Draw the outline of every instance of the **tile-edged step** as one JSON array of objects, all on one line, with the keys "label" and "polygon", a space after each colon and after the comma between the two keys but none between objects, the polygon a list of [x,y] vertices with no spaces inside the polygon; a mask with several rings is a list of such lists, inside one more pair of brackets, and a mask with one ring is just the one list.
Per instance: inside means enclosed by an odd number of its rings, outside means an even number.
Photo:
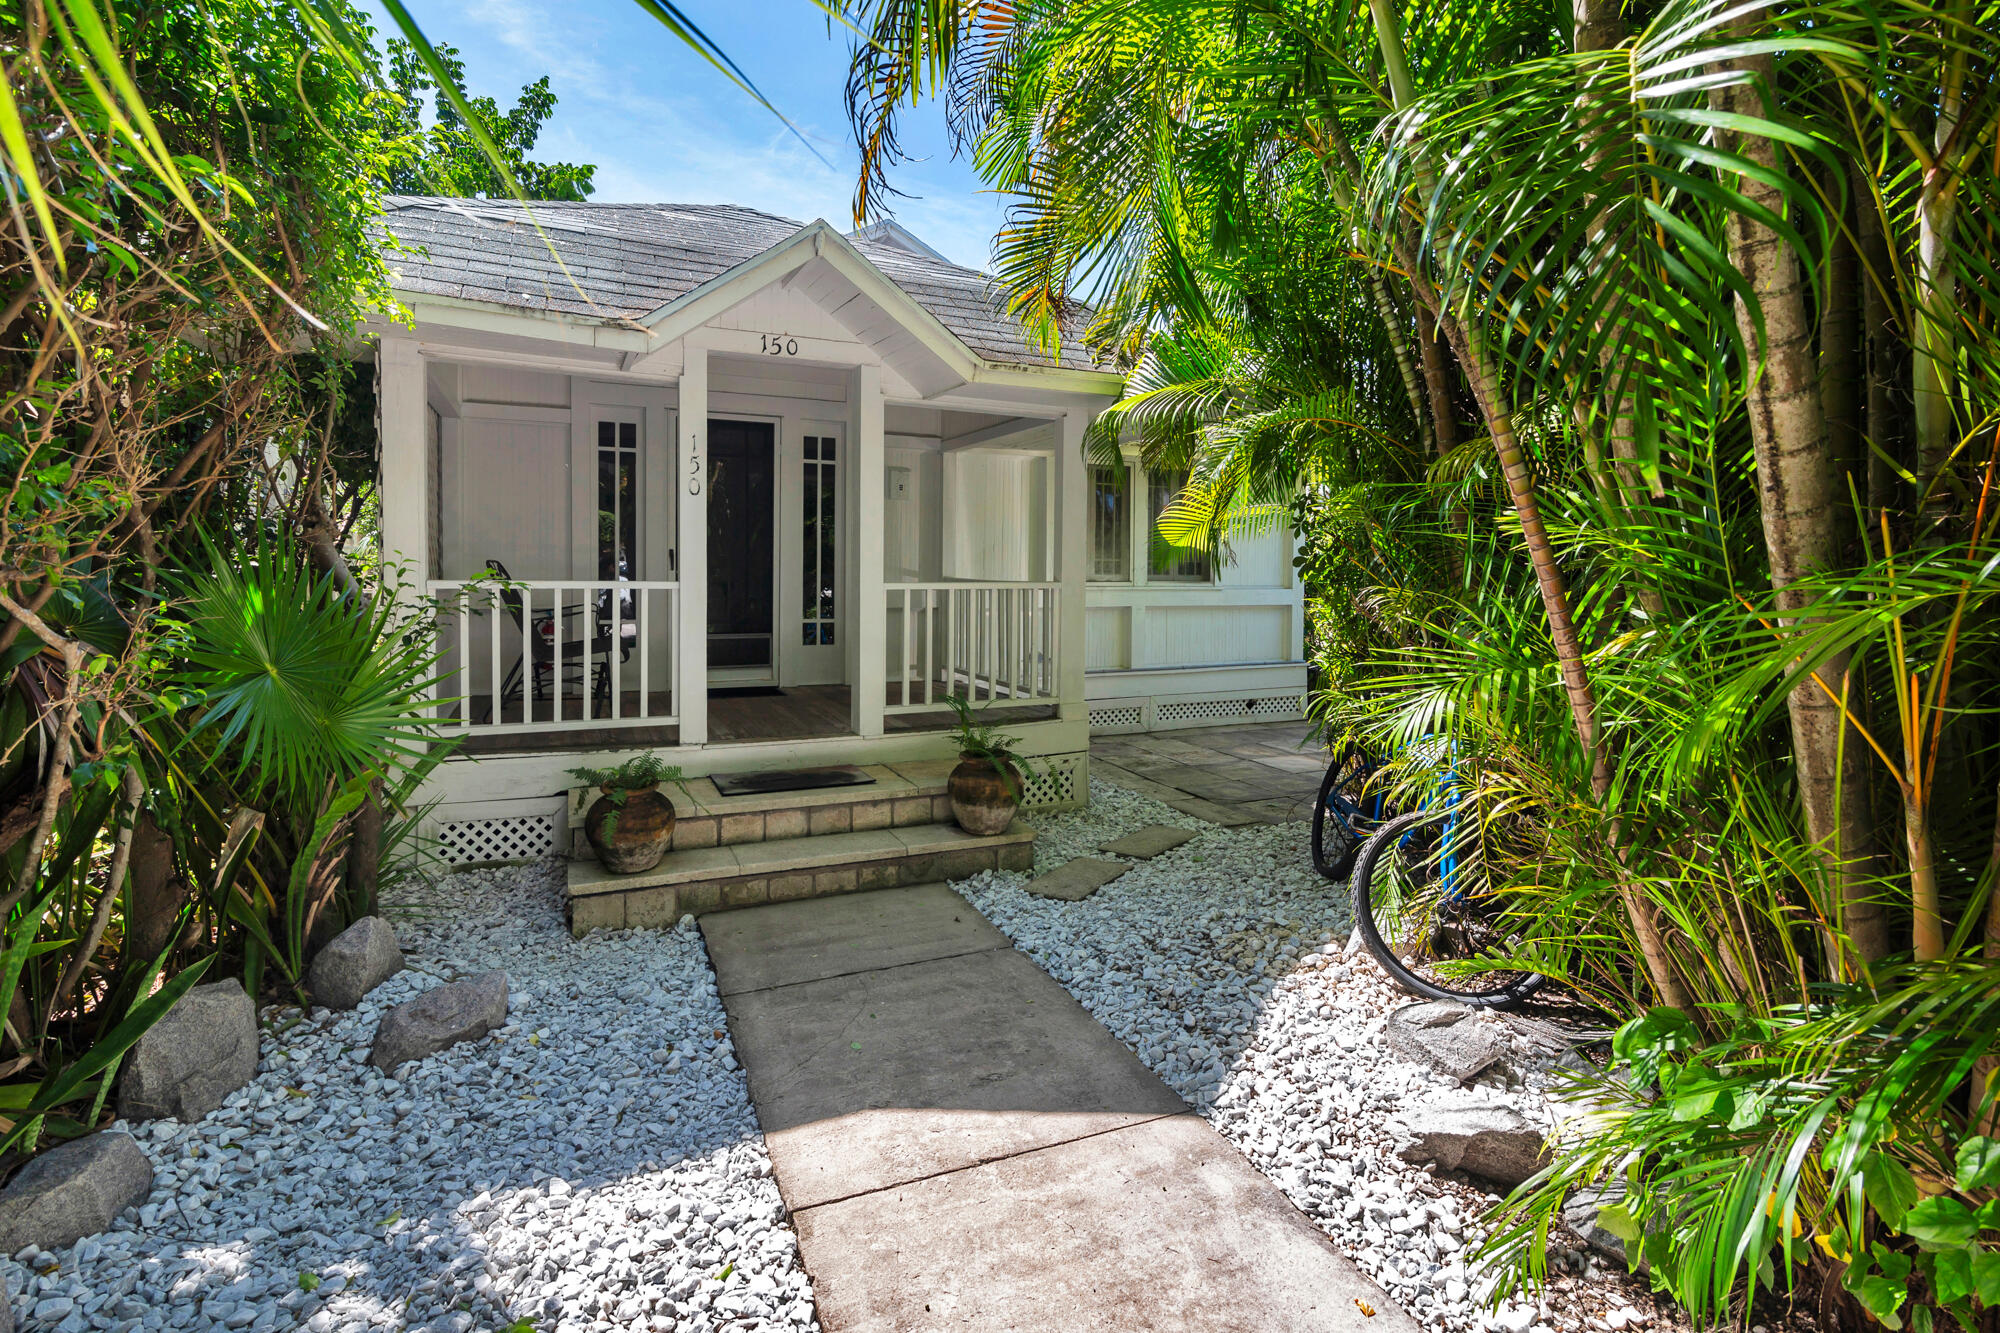
[{"label": "tile-edged step", "polygon": [[[707,776],[688,779],[687,790],[664,788],[676,805],[677,816],[673,842],[675,852],[817,836],[889,829],[951,821],[946,782],[955,760],[863,765],[873,784],[731,797],[720,796]],[[588,854],[580,832],[585,810],[597,794],[596,788],[576,788],[570,793],[569,818],[574,854]]]},{"label": "tile-edged step", "polygon": [[572,860],[568,867],[567,915],[573,932],[579,935],[594,929],[669,927],[684,914],[966,877],[985,869],[1027,869],[1032,866],[1034,831],[1018,820],[1004,834],[978,838],[951,824],[935,823],[672,851],[651,871],[629,875],[609,875],[593,860]]}]

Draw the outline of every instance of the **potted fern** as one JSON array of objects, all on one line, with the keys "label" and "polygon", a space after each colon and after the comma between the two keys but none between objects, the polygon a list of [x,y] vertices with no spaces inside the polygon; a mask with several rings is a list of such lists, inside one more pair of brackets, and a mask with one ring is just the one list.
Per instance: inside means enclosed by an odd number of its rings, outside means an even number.
[{"label": "potted fern", "polygon": [[947,792],[957,825],[976,836],[991,836],[1004,832],[1012,822],[1022,797],[1022,774],[1028,767],[1027,761],[1012,750],[1019,738],[1001,735],[993,724],[979,722],[967,698],[954,694],[947,699],[958,720],[949,733],[960,752],[960,762],[948,777]]},{"label": "potted fern", "polygon": [[600,864],[613,874],[639,873],[656,867],[670,845],[676,819],[675,805],[659,787],[669,783],[687,791],[683,770],[651,754],[636,756],[611,769],[583,768],[569,770],[572,777],[601,791],[585,814],[583,830]]}]

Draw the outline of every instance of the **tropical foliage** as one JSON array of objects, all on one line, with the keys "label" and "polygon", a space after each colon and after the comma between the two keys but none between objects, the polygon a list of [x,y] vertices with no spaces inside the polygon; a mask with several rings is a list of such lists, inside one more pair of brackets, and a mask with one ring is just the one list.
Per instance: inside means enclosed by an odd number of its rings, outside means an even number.
[{"label": "tropical foliage", "polygon": [[398,599],[342,555],[360,505],[337,484],[333,427],[352,413],[347,337],[389,305],[377,237],[375,180],[394,156],[371,88],[293,10],[267,3],[31,3],[0,13],[8,213],[0,246],[0,443],[10,498],[0,525],[0,867],[5,918],[0,954],[0,1153],[30,1152],[98,1121],[125,1052],[151,1022],[198,980],[240,975],[253,994],[297,985],[312,942],[373,905],[380,863],[406,849],[410,792],[436,754],[423,732],[429,665],[394,622]]},{"label": "tropical foliage", "polygon": [[1636,1259],[1702,1321],[1736,1318],[1755,1289],[1800,1293],[1839,1322],[1992,1322],[2000,1295],[1992,1153],[1990,1002],[2000,978],[1994,652],[2000,389],[1995,373],[1996,10],[1990,5],[1876,2],[1416,5],[1318,0],[1049,0],[1008,5],[863,4],[848,94],[867,163],[856,211],[886,206],[900,113],[917,95],[943,95],[961,145],[1013,206],[994,256],[1011,305],[1045,340],[1084,335],[1134,366],[1136,391],[1097,432],[1192,476],[1161,537],[1203,546],[1291,514],[1315,594],[1324,722],[1387,753],[1444,734],[1486,812],[1484,869],[1515,905],[1518,958],[1628,1021],[1606,1072],[1581,1091],[1598,1109],[1549,1174],[1512,1199],[1495,1258],[1522,1282],[1539,1279],[1545,1231],[1573,1186],[1617,1186]]}]

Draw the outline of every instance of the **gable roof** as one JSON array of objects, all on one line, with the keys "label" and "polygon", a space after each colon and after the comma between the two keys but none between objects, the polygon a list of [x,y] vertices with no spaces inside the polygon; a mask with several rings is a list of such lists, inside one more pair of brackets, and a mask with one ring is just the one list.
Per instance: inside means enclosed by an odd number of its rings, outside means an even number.
[{"label": "gable roof", "polygon": [[[539,202],[532,205],[538,233],[519,202],[388,195],[381,227],[404,248],[388,256],[396,290],[576,316],[641,320],[808,229],[799,222],[739,206]],[[1059,360],[1032,348],[988,276],[911,250],[891,236],[864,232],[843,238],[863,259],[979,357],[994,364],[1099,371],[1077,337],[1065,337]],[[551,244],[563,260],[560,268],[548,252]]]}]

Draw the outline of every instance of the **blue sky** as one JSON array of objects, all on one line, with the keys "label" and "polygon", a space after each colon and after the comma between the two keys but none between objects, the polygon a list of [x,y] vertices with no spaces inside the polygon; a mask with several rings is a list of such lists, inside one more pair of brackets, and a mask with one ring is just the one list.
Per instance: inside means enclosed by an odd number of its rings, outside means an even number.
[{"label": "blue sky", "polygon": [[[536,150],[540,159],[597,163],[597,201],[737,203],[805,221],[820,217],[849,228],[856,159],[842,104],[847,33],[829,35],[823,13],[809,0],[681,0],[681,8],[726,50],[800,130],[819,156],[629,0],[408,0],[411,11],[432,41],[451,43],[464,53],[470,90],[510,105],[520,86],[548,73],[559,102]],[[985,192],[967,162],[951,158],[940,105],[927,103],[909,116],[903,140],[916,157],[893,173],[892,182],[915,197],[898,202],[896,219],[949,258],[982,268],[1003,211],[997,197]],[[363,0],[363,7],[384,35],[392,29],[376,4]]]}]

